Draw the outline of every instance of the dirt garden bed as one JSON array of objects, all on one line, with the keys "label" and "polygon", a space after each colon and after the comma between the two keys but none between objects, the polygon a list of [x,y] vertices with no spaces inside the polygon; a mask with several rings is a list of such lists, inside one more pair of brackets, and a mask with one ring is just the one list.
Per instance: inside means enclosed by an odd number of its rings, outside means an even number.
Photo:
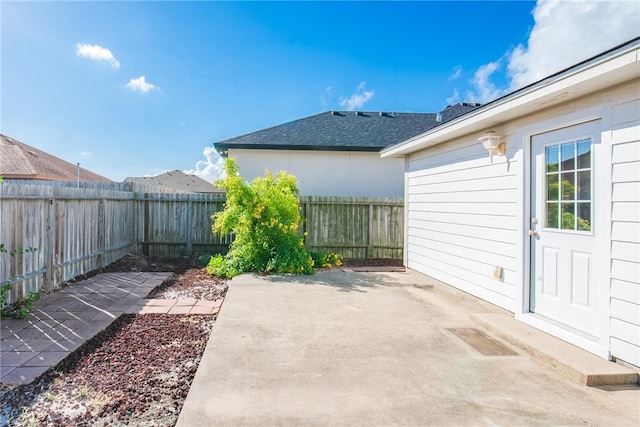
[{"label": "dirt garden bed", "polygon": [[[0,425],[19,426],[47,425],[56,426],[98,426],[121,425],[148,426],[173,426],[176,422],[215,322],[214,316],[147,314],[143,315],[123,315],[108,328],[32,383],[20,386],[0,385]],[[190,298],[212,300],[223,299],[228,286],[222,280],[209,276],[194,258],[169,259],[138,256],[128,256],[103,269],[102,272],[153,271],[171,271],[175,273],[174,278],[152,292],[149,298]],[[355,261],[345,260],[346,267],[396,265],[398,261],[382,260]]]}]

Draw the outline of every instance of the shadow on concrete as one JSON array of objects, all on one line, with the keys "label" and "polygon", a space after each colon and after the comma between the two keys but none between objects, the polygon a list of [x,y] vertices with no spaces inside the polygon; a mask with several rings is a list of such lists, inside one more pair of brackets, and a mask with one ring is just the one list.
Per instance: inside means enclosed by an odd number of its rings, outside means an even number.
[{"label": "shadow on concrete", "polygon": [[288,283],[306,286],[312,285],[329,286],[335,288],[339,291],[344,292],[366,292],[374,288],[399,286],[406,287],[413,287],[421,289],[428,289],[434,286],[423,280],[421,280],[414,274],[407,272],[346,272],[339,269],[332,269],[330,270],[322,270],[313,275],[283,275],[263,276],[264,280],[271,283]]}]

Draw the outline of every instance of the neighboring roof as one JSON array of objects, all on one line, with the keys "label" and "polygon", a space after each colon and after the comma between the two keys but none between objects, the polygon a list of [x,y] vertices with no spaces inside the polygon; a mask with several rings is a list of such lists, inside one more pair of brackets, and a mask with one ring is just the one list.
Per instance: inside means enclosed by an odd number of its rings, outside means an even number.
[{"label": "neighboring roof", "polygon": [[629,81],[640,78],[640,37],[638,37],[539,81],[508,94],[476,109],[465,116],[456,118],[447,123],[383,149],[381,153],[381,157],[398,157],[478,131],[478,136],[506,122],[573,99]]},{"label": "neighboring roof", "polygon": [[439,113],[410,113],[343,111],[329,111],[222,141],[215,142],[214,146],[221,155],[226,156],[228,148],[245,149],[317,150],[340,151],[367,151],[376,152],[383,148],[416,135],[477,108],[480,104],[465,103],[450,106]]},{"label": "neighboring roof", "polygon": [[125,182],[131,182],[143,184],[156,187],[162,189],[168,189],[175,192],[190,193],[223,193],[224,191],[216,187],[211,183],[195,175],[186,174],[179,170],[175,170],[158,175],[147,177],[129,177],[125,178]]},{"label": "neighboring roof", "polygon": [[[78,165],[68,162],[43,151],[18,141],[0,133],[0,176],[6,179],[21,179],[67,181],[76,181],[78,177]],[[80,174],[79,178],[81,182],[112,182],[112,180],[80,167]]]}]

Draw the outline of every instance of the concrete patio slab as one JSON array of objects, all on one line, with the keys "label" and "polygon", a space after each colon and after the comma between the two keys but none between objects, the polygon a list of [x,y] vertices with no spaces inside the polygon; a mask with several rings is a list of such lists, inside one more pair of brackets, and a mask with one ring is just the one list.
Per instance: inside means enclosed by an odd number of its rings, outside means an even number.
[{"label": "concrete patio slab", "polygon": [[404,273],[348,273],[332,270],[307,277],[242,275],[232,280],[223,306],[177,423],[181,427],[220,425],[293,426],[330,425],[377,426],[400,425],[638,425],[640,421],[640,389],[633,385],[614,388],[585,387],[558,373],[555,369],[499,338],[493,337],[517,354],[509,356],[486,356],[450,332],[450,328],[475,328],[468,314],[501,312],[489,304],[432,286],[427,278],[411,271]]},{"label": "concrete patio slab", "polygon": [[625,366],[608,362],[590,353],[579,349],[568,343],[518,321],[512,316],[505,313],[477,313],[470,316],[472,320],[482,327],[491,331],[503,339],[521,348],[537,358],[547,362],[564,375],[582,384],[589,386],[599,386],[633,384],[638,384],[638,374]]}]

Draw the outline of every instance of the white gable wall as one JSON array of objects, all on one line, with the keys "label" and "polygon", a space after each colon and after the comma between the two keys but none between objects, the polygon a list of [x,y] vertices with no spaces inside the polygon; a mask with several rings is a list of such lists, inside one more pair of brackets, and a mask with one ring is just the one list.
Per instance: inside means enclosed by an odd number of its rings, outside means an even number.
[{"label": "white gable wall", "polygon": [[[506,141],[506,156],[494,156],[492,164],[486,151],[477,140],[482,134],[474,133],[409,154],[406,158],[406,211],[405,264],[409,267],[477,296],[515,313],[522,320],[528,312],[529,272],[529,185],[530,139],[532,135],[587,121],[598,119],[601,142],[595,147],[597,204],[594,219],[600,232],[595,260],[598,282],[603,290],[599,293],[601,324],[599,342],[592,343],[551,324],[540,328],[603,356],[610,355],[640,367],[640,100],[638,80],[632,83],[540,111],[534,114],[491,127]],[[541,325],[539,319],[530,320],[532,324]]]},{"label": "white gable wall", "polygon": [[267,169],[273,173],[284,171],[297,177],[300,194],[314,196],[350,196],[373,197],[403,197],[404,193],[404,163],[403,159],[382,159],[377,152],[351,152],[284,150],[228,149],[228,156],[235,159],[240,169],[239,174],[249,181],[264,176]]}]

